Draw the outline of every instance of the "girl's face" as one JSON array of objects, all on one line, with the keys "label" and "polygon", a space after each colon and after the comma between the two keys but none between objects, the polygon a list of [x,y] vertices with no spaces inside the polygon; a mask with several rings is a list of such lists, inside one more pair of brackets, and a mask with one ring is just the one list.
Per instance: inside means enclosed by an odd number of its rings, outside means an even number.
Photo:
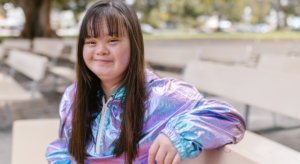
[{"label": "girl's face", "polygon": [[[107,81],[114,83],[119,83],[124,77],[129,64],[130,58],[130,41],[127,32],[124,33],[124,35],[117,37],[116,35],[110,36],[106,25],[101,26],[103,27],[103,32],[100,36],[96,38],[92,37],[86,38],[83,48],[83,57],[84,61],[88,68],[100,78],[102,82]],[[102,21],[102,23],[106,23],[106,21]]]}]

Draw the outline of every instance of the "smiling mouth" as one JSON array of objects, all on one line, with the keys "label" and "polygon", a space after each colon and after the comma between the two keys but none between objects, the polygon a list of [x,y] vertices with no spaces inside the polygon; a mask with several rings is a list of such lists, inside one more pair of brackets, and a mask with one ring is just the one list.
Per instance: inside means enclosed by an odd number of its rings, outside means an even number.
[{"label": "smiling mouth", "polygon": [[112,63],[114,61],[110,60],[105,60],[99,59],[94,61],[98,62],[96,63],[105,64]]}]

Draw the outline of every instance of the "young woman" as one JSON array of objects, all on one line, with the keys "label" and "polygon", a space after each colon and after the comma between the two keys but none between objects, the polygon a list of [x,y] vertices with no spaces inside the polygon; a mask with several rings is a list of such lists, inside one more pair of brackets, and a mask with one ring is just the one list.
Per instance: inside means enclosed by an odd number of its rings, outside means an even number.
[{"label": "young woman", "polygon": [[212,149],[230,143],[238,143],[243,137],[246,125],[243,118],[233,107],[224,102],[204,99],[202,95],[191,85],[179,80],[170,78],[160,78],[153,72],[144,66],[144,48],[142,34],[138,18],[133,10],[123,2],[118,0],[102,0],[91,7],[86,14],[81,26],[78,42],[78,51],[77,82],[67,88],[62,98],[60,109],[61,122],[59,139],[49,145],[46,155],[47,160],[52,164],[65,163],[111,163],[115,164],[120,163],[151,163],[178,164],[186,158],[193,158],[199,155],[203,149]]}]

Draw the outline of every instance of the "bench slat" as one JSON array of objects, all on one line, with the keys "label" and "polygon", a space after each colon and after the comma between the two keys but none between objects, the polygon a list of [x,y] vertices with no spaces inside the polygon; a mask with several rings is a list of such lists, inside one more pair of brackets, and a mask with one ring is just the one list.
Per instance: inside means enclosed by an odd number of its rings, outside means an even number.
[{"label": "bench slat", "polygon": [[190,62],[185,71],[184,80],[194,85],[199,90],[222,97],[228,98],[236,101],[280,114],[300,120],[300,103],[299,99],[300,95],[300,76],[293,75],[289,75],[282,73],[238,67],[229,66],[206,62]]}]

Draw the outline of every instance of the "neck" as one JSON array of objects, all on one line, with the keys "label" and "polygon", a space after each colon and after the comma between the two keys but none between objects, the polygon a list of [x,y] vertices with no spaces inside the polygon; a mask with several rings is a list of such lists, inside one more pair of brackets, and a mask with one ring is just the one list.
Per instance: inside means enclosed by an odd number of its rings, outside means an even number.
[{"label": "neck", "polygon": [[117,88],[121,83],[122,81],[115,82],[107,81],[101,81],[101,86],[104,92],[105,96],[105,102],[109,100],[108,99],[112,96],[111,95]]}]

